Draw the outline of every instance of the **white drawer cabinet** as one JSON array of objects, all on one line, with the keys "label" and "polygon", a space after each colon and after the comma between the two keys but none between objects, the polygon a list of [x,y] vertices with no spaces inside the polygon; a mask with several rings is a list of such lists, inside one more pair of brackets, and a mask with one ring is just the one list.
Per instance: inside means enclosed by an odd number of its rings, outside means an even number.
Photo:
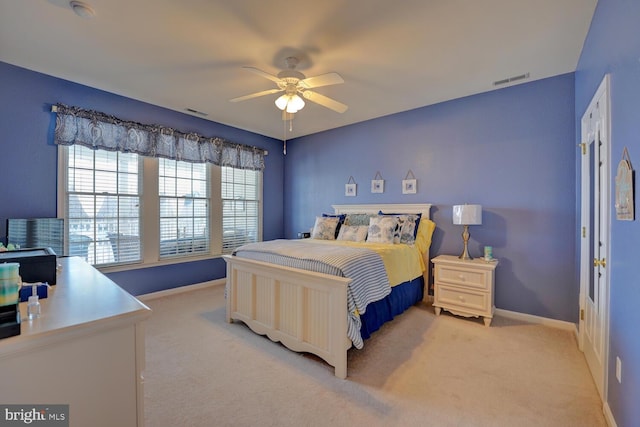
[{"label": "white drawer cabinet", "polygon": [[441,255],[432,260],[434,267],[434,300],[433,305],[438,316],[442,309],[449,311],[454,314],[467,317],[483,317],[486,326],[490,325],[495,308],[494,303],[494,290],[495,284],[494,271],[499,261],[495,260],[488,262],[481,258],[470,260],[461,260],[457,256]]},{"label": "white drawer cabinet", "polygon": [[50,288],[48,297],[40,300],[42,311],[40,318],[27,320],[26,302],[20,303],[21,322],[21,334],[0,340],[0,370],[2,381],[0,388],[0,403],[5,404],[69,404],[69,426],[74,427],[144,427],[144,393],[143,374],[145,363],[144,320],[151,315],[150,309],[80,258],[63,256],[57,260],[61,267],[57,275],[57,285]]}]

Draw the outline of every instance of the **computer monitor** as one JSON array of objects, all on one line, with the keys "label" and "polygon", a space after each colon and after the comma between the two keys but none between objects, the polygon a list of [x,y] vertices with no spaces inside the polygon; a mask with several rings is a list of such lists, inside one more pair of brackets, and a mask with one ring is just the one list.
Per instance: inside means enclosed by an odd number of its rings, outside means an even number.
[{"label": "computer monitor", "polygon": [[64,219],[60,218],[38,218],[18,219],[12,218],[7,220],[7,244],[19,245],[20,249],[31,248],[51,248],[57,256],[64,256]]}]

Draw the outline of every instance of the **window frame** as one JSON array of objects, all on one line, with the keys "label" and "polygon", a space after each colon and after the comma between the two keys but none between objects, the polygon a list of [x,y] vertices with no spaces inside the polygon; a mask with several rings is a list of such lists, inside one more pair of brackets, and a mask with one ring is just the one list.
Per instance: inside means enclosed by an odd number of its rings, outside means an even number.
[{"label": "window frame", "polygon": [[[256,241],[262,241],[262,187],[263,173],[260,171],[250,171],[256,174],[255,192],[256,196],[256,200],[244,199],[236,199],[232,201],[236,203],[240,202],[245,205],[248,202],[255,202],[257,205],[257,219],[256,224],[257,228],[256,233]],[[220,193],[221,211],[222,211],[221,218],[222,223],[220,228],[224,231],[224,202],[233,200],[223,198],[222,186],[225,184],[222,177],[222,171],[223,167],[220,167],[221,176],[220,181],[220,187],[221,195]],[[221,250],[223,254],[230,254],[237,246],[225,250],[224,245],[224,238],[223,238]],[[226,183],[235,186],[241,183],[234,181],[232,182],[226,181]],[[248,171],[228,166],[223,166],[232,169],[239,170],[246,173]]]},{"label": "window frame", "polygon": [[[64,254],[69,254],[69,222],[67,216],[68,187],[69,169],[69,149],[72,147],[59,146],[58,151],[58,214],[58,218],[64,219]],[[140,264],[143,258],[143,247],[144,243],[141,238],[140,243],[140,260],[136,260],[116,263],[108,263],[96,265],[96,268],[102,268],[110,266],[133,265]],[[142,162],[140,162],[140,156],[138,156],[137,173],[137,197],[142,204]],[[142,215],[139,215],[137,219],[138,223],[137,227],[140,234],[141,232],[141,225]],[[94,187],[94,193],[86,193],[98,196],[105,194],[97,192]],[[92,170],[95,178],[95,157],[93,157],[94,167]],[[64,176],[60,175],[60,170],[64,170]],[[91,150],[86,147],[80,147],[84,149]],[[108,152],[105,149],[100,151]],[[122,196],[126,196],[125,192]]]},{"label": "window frame", "polygon": [[[221,189],[222,167],[207,163],[207,170],[209,190],[209,252],[205,254],[184,255],[160,258],[160,206],[159,183],[159,163],[157,158],[140,156],[142,160],[140,168],[141,207],[140,222],[141,244],[141,261],[136,263],[108,264],[94,266],[102,272],[112,272],[132,270],[157,266],[183,263],[222,257],[222,229],[223,219]],[[67,202],[68,162],[68,146],[58,145],[58,169],[57,214],[58,218],[66,219]],[[258,210],[257,237],[258,241],[262,241],[263,235],[263,189],[264,171],[258,171],[258,176],[256,190],[258,197]],[[68,253],[68,226],[65,220],[65,253]]]},{"label": "window frame", "polygon": [[[173,239],[174,243],[174,247],[177,252],[164,254],[162,252],[162,238],[160,240],[160,248],[159,259],[161,259],[189,257],[211,253],[211,240],[210,236],[211,230],[211,193],[210,188],[211,184],[210,169],[207,164],[186,162],[173,159],[168,159],[162,158],[157,160],[159,167],[159,172],[162,168],[161,162],[171,162],[175,168],[176,176],[164,175],[164,178],[171,180],[172,185],[177,186],[179,181],[185,177],[179,177],[179,171],[178,164],[181,163],[188,166],[190,169],[191,180],[190,184],[193,185],[193,178],[194,166],[200,166],[204,165],[204,180],[205,194],[200,196],[192,195],[186,198],[186,195],[172,194],[161,194],[158,190],[159,213],[160,223],[159,232],[162,237],[163,218],[179,222],[180,214],[176,211],[174,216],[162,216],[162,200],[175,200],[177,204],[182,200],[190,200],[194,204],[199,201],[205,203],[206,215],[199,218],[206,218],[206,225],[205,230],[208,237],[206,240],[206,246],[207,250],[190,253],[181,253],[179,247],[179,230],[176,230],[176,237]],[[158,184],[160,188],[160,174],[158,173]],[[191,234],[191,242],[193,243],[195,235]],[[195,216],[188,216],[193,220]],[[185,215],[181,218],[188,218]]]}]

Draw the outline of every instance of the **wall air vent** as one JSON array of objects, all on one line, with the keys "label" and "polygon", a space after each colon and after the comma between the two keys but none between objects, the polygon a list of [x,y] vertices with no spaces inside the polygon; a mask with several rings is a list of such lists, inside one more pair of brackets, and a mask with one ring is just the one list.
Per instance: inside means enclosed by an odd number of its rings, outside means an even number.
[{"label": "wall air vent", "polygon": [[502,85],[515,82],[521,80],[528,79],[530,75],[531,74],[527,73],[525,74],[519,75],[496,81],[494,81],[493,85],[496,86]]},{"label": "wall air vent", "polygon": [[208,115],[208,113],[203,112],[190,108],[185,108],[185,112],[186,111],[190,113],[199,115],[203,117]]}]

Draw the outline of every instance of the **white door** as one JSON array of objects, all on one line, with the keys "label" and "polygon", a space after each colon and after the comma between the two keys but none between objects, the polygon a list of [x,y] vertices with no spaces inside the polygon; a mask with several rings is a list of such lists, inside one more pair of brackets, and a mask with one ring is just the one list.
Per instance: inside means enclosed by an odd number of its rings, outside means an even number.
[{"label": "white door", "polygon": [[582,155],[581,170],[581,255],[579,345],[584,354],[603,402],[606,397],[607,361],[608,355],[609,283],[607,268],[609,241],[609,182],[610,178],[609,157],[610,146],[609,135],[609,76],[606,75],[591,102],[581,121],[581,142],[580,147]]}]

